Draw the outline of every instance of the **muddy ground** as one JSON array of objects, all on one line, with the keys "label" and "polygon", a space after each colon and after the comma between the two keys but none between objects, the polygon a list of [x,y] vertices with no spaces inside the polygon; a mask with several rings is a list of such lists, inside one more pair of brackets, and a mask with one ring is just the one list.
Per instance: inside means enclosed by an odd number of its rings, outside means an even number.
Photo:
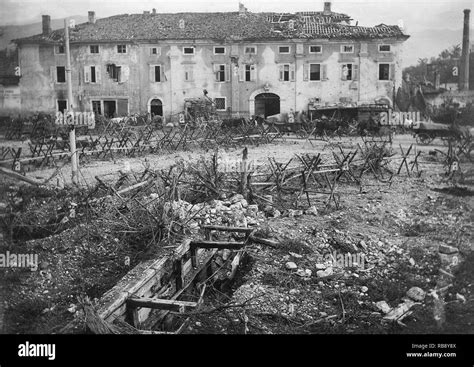
[{"label": "muddy ground", "polygon": [[[207,309],[216,311],[191,316],[187,333],[474,333],[473,280],[473,186],[468,184],[454,189],[450,182],[446,182],[441,157],[427,154],[431,150],[444,148],[440,145],[422,147],[421,177],[396,176],[391,185],[378,183],[374,178],[366,178],[362,191],[350,184],[341,185],[341,205],[339,209],[326,207],[319,201],[317,215],[269,218],[258,230],[261,235],[280,242],[278,248],[252,245],[248,250],[246,263],[231,288],[226,290],[211,289],[206,298]],[[72,201],[80,201],[84,194],[80,191],[53,189],[37,191],[2,176],[1,203],[11,203],[23,215],[37,216],[40,228],[25,228],[19,233],[12,233],[10,224],[3,222],[3,240],[0,252],[33,252],[39,255],[39,270],[33,272],[27,269],[1,269],[0,289],[2,293],[0,309],[0,332],[5,333],[57,333],[77,316],[77,295],[86,294],[92,298],[99,298],[136,264],[156,255],[156,248],[145,243],[131,241],[124,243],[118,235],[99,221],[89,221],[87,213],[70,221],[64,219]],[[165,168],[179,159],[191,160],[206,152],[183,152],[170,155],[141,158],[93,161],[83,165],[84,181],[91,183],[95,175],[112,176],[125,167],[137,171],[143,169],[144,162],[154,168]],[[330,152],[330,147],[321,142],[314,144],[289,142],[249,148],[249,157],[262,163],[271,155],[283,161],[300,152]],[[375,304],[384,300],[392,309],[402,303],[407,291],[415,285],[427,293],[423,300],[411,308],[412,313],[399,322],[384,321],[384,313]],[[333,274],[325,277],[317,276],[329,252],[345,253],[349,250],[355,254],[362,253],[367,257],[363,266],[333,267]],[[459,265],[440,256],[438,251],[440,244],[458,248]],[[48,223],[41,222],[41,210],[47,210],[49,215],[54,211],[56,234],[48,232]],[[409,136],[395,138],[394,148],[401,144],[405,148],[414,142]],[[447,287],[441,309],[433,290]],[[27,173],[30,177],[48,178],[52,169]],[[347,151],[355,147],[358,139],[347,139],[342,141]],[[241,147],[227,152],[230,157],[240,157]],[[287,270],[287,262],[295,262],[297,269]],[[63,176],[67,185],[67,165]],[[464,167],[473,168],[471,163],[463,163]],[[311,275],[300,276],[308,269]],[[3,206],[4,213],[11,208]]]}]

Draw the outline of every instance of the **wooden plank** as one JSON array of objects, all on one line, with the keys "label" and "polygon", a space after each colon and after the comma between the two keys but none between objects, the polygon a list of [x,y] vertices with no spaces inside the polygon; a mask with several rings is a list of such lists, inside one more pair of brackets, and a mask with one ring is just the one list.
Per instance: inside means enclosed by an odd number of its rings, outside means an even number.
[{"label": "wooden plank", "polygon": [[211,248],[218,249],[239,249],[245,246],[245,242],[237,242],[217,241],[195,241],[191,242],[191,247],[195,247],[211,249]]},{"label": "wooden plank", "polygon": [[154,309],[165,310],[179,312],[183,312],[187,308],[194,308],[198,307],[196,302],[181,301],[164,299],[152,298],[142,298],[132,297],[126,300],[127,306],[131,308],[144,307]]},{"label": "wooden plank", "polygon": [[227,226],[211,225],[204,225],[206,226],[201,226],[202,229],[209,230],[214,230],[230,232],[236,232],[249,233],[253,231],[254,230],[253,228],[243,227],[231,227]]}]

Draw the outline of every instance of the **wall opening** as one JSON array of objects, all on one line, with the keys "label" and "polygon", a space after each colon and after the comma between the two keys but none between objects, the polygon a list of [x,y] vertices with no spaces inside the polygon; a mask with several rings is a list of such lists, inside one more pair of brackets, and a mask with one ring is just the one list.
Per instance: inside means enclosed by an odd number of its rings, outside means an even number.
[{"label": "wall opening", "polygon": [[162,101],[159,99],[152,99],[150,103],[150,112],[152,115],[159,116],[163,116],[163,108]]},{"label": "wall opening", "polygon": [[260,93],[255,98],[255,115],[259,116],[262,115],[266,118],[266,117],[280,113],[280,98],[278,95],[271,93]]},{"label": "wall opening", "polygon": [[115,116],[116,112],[116,102],[115,100],[111,101],[104,100],[103,105],[104,103],[104,116],[108,118],[112,118]]}]

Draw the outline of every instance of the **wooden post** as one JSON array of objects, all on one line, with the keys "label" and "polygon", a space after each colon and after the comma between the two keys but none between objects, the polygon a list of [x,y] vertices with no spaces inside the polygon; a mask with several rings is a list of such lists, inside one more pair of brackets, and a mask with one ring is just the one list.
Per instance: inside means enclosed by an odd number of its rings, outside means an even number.
[{"label": "wooden post", "polygon": [[[71,59],[70,55],[69,34],[69,18],[64,19],[65,33],[65,42],[66,64],[66,79],[67,85],[68,107],[68,112],[74,112],[74,103],[72,89],[72,82]],[[69,139],[71,155],[72,176],[72,180],[73,184],[78,185],[78,162],[76,152],[76,143],[75,128],[73,124],[70,129],[69,135]],[[66,115],[65,120],[67,121]]]},{"label": "wooden post", "polygon": [[245,147],[242,154],[241,171],[241,192],[245,199],[248,199],[248,181],[247,183],[248,178],[247,167],[248,151],[247,147]]}]

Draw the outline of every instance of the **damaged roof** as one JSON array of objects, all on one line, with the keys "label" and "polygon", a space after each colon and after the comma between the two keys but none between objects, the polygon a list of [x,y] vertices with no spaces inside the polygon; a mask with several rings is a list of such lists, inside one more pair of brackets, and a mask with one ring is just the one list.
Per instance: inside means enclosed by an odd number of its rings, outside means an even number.
[{"label": "damaged roof", "polygon": [[[390,26],[382,24],[372,27],[363,27],[350,25],[351,18],[345,14],[317,12],[279,13],[222,12],[218,13],[126,14],[99,19],[94,23],[80,23],[70,30],[70,43],[124,41],[132,42],[166,40],[184,40],[209,39],[222,41],[231,40],[255,41],[259,40],[308,39],[358,39],[391,38],[404,39],[408,38],[398,26]],[[63,41],[64,29],[53,30],[48,36],[42,34],[14,40],[17,43],[54,43]]]}]

